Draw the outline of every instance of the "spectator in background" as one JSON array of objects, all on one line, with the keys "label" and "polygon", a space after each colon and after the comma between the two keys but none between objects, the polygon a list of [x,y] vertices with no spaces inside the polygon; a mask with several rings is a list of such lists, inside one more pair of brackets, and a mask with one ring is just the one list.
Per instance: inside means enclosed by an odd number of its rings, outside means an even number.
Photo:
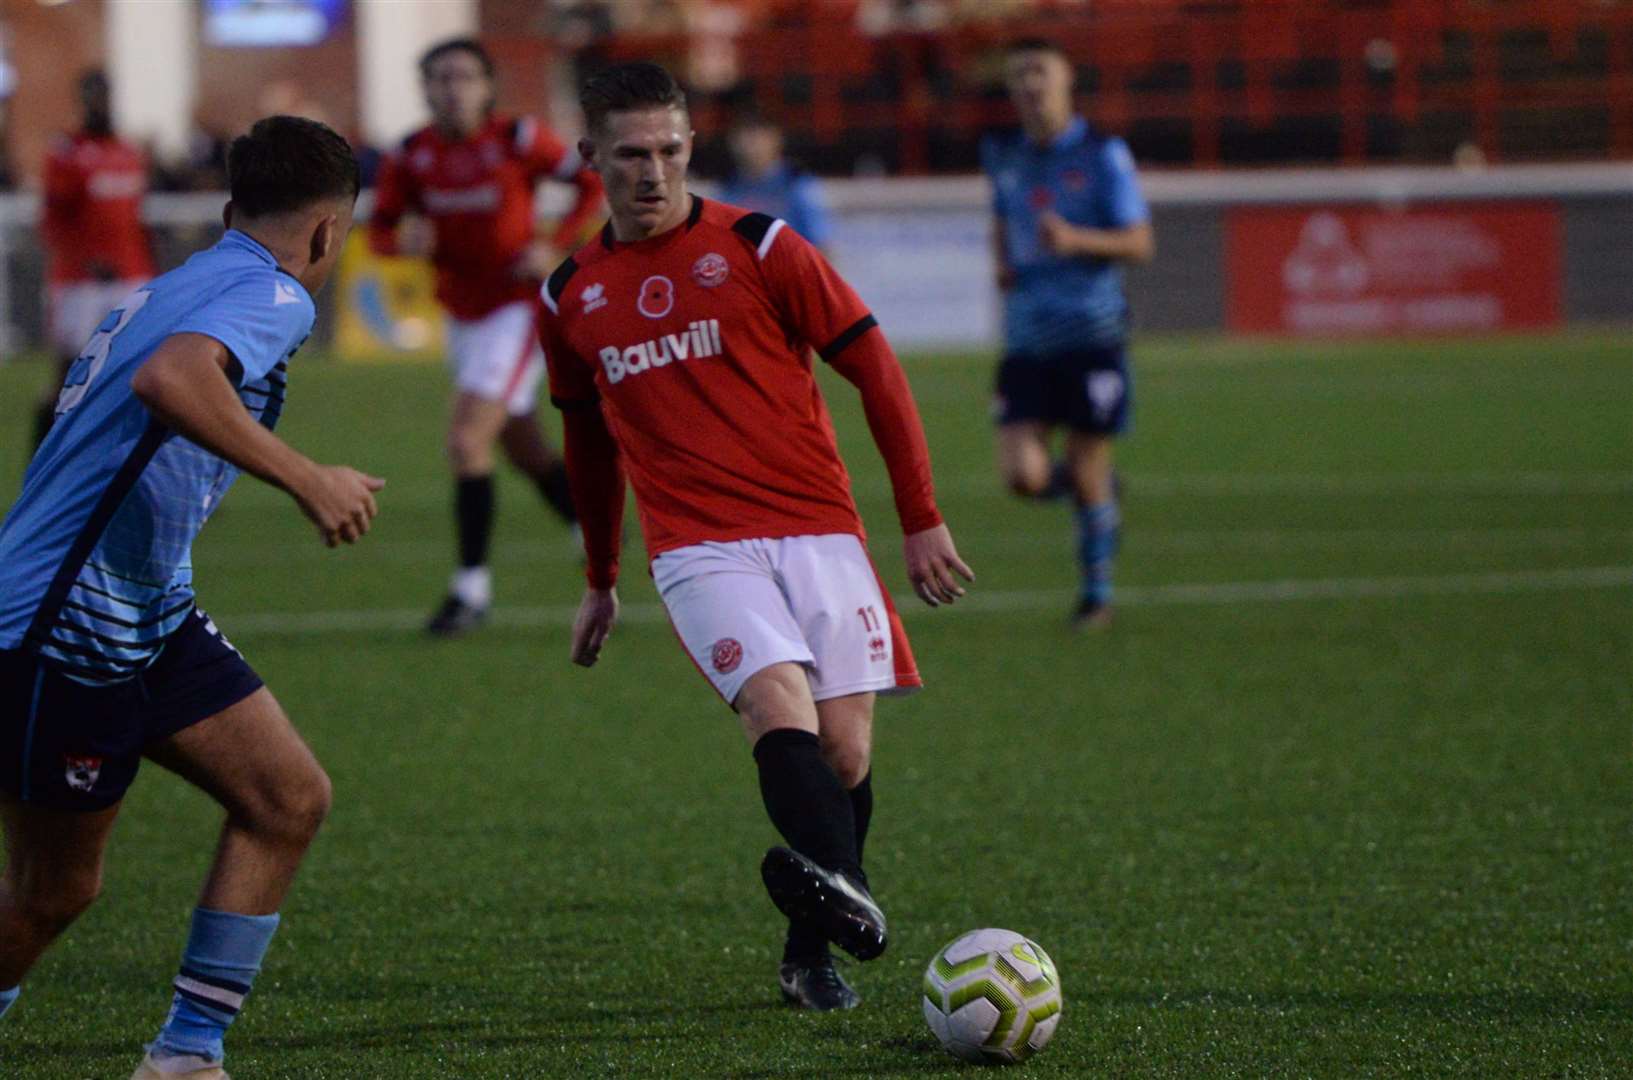
[{"label": "spectator in background", "polygon": [[724,180],[720,195],[722,201],[782,219],[826,255],[830,255],[831,223],[818,180],[785,157],[783,132],[774,122],[762,116],[747,114],[736,121],[728,136],[734,171]]},{"label": "spectator in background", "polygon": [[47,302],[50,344],[58,359],[59,371],[37,404],[33,446],[38,447],[53,422],[58,391],[69,368],[105,316],[154,273],[148,239],[139,215],[147,187],[147,161],[142,151],[113,133],[108,79],[101,69],[86,71],[77,82],[82,121],[77,131],[59,136],[51,146],[44,164],[42,234],[49,258]]}]

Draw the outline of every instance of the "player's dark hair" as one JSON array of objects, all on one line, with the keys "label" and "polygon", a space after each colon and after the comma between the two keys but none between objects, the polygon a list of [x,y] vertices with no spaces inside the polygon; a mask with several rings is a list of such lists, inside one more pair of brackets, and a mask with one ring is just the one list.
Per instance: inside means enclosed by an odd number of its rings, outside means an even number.
[{"label": "player's dark hair", "polygon": [[1005,47],[1005,54],[1009,56],[1027,52],[1045,52],[1054,54],[1062,57],[1066,56],[1064,49],[1056,42],[1043,36],[1029,36],[1013,40]]},{"label": "player's dark hair", "polygon": [[588,129],[598,129],[610,113],[664,107],[687,110],[685,94],[673,76],[662,66],[647,62],[630,62],[609,67],[588,79],[580,91],[580,102]]},{"label": "player's dark hair", "polygon": [[435,61],[446,55],[457,52],[465,52],[475,57],[482,66],[485,74],[490,80],[495,77],[495,64],[491,55],[478,39],[468,37],[458,37],[445,40],[434,45],[421,56],[418,66],[422,77],[429,78],[431,68]]},{"label": "player's dark hair", "polygon": [[258,120],[248,133],[233,140],[226,155],[229,187],[235,213],[254,218],[297,211],[325,199],[356,198],[361,186],[358,162],[347,140],[324,124],[300,117],[277,115]]}]

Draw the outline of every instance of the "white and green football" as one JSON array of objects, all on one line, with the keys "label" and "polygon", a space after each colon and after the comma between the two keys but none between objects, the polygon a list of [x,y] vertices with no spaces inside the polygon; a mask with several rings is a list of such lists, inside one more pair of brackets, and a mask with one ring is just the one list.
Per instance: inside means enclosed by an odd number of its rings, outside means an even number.
[{"label": "white and green football", "polygon": [[1046,952],[1036,943],[1010,930],[991,928],[967,932],[944,947],[929,964],[923,980],[923,1010],[929,1026],[944,1048],[962,1060],[1005,1064],[1023,1061],[1047,1044],[1059,1024],[1063,1003],[1057,968]]}]

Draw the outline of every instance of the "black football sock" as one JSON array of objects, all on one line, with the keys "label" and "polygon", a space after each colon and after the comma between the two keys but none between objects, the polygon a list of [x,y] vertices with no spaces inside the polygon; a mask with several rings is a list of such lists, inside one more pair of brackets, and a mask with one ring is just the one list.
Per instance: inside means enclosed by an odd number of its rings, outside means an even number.
[{"label": "black football sock", "polygon": [[570,524],[576,522],[577,518],[576,510],[572,501],[567,471],[564,463],[556,460],[544,474],[534,477],[537,488],[546,501],[562,519]]},{"label": "black football sock", "polygon": [[856,786],[849,791],[855,825],[856,846],[858,863],[862,863],[866,838],[873,810],[873,796],[870,770]]},{"label": "black football sock", "polygon": [[460,478],[456,483],[455,509],[458,535],[460,566],[467,569],[485,566],[487,562],[495,512],[496,495],[494,481],[491,475]]},{"label": "black football sock", "polygon": [[[784,961],[819,958],[829,953],[827,940],[819,929],[808,923],[790,921],[784,952]],[[848,793],[853,812],[858,860],[862,861],[864,847],[873,808],[871,771]],[[865,887],[867,878],[864,872],[860,876]]]},{"label": "black football sock", "polygon": [[754,746],[753,753],[758,769],[762,796],[770,819],[791,847],[827,869],[858,875],[860,869],[855,848],[855,826],[851,803],[837,776],[823,759],[817,734],[789,728],[779,728],[764,734]]}]

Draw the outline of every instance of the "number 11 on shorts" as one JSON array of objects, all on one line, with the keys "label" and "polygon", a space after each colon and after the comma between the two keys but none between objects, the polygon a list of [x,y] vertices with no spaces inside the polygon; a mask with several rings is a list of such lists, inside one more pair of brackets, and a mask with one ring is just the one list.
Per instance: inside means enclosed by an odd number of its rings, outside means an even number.
[{"label": "number 11 on shorts", "polygon": [[875,632],[881,629],[881,623],[875,607],[870,605],[857,608],[857,613],[864,623],[865,631]]}]

